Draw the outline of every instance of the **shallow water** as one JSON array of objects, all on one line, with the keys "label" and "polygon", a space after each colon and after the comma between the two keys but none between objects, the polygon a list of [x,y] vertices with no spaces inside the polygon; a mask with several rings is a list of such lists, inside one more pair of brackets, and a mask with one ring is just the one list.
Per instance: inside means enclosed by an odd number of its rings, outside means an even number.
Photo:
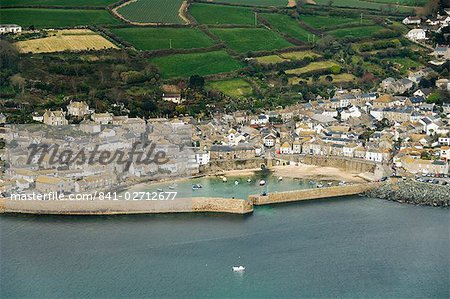
[{"label": "shallow water", "polygon": [[[360,197],[343,198],[257,207],[252,215],[196,214],[181,214],[87,217],[0,215],[0,263],[1,275],[0,298],[24,297],[43,298],[94,297],[98,298],[137,297],[186,297],[190,298],[219,297],[264,297],[287,298],[299,297],[392,298],[449,298],[449,209],[419,207]],[[243,274],[233,273],[230,267],[243,264],[247,269]]]}]

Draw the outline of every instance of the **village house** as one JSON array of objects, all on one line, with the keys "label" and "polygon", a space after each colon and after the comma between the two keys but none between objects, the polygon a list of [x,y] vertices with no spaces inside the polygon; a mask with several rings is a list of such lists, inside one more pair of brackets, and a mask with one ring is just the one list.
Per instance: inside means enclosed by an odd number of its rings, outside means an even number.
[{"label": "village house", "polygon": [[406,36],[407,38],[413,41],[418,41],[427,39],[426,38],[426,34],[425,30],[421,29],[413,29],[409,31]]},{"label": "village house", "polygon": [[402,23],[406,25],[420,25],[421,21],[421,18],[419,17],[413,17],[409,16],[411,17],[407,17],[402,20]]},{"label": "village house", "polygon": [[36,190],[37,190],[43,193],[55,192],[66,193],[73,191],[74,187],[73,182],[69,179],[64,178],[60,177],[56,177],[45,175],[41,175],[36,178],[35,182],[36,186]]},{"label": "village house", "polygon": [[18,25],[14,24],[0,24],[0,34],[4,34],[11,33],[15,34],[23,32],[22,31],[22,27]]},{"label": "village house", "polygon": [[105,173],[97,174],[84,177],[83,179],[79,180],[74,183],[74,188],[75,192],[85,192],[91,190],[105,190],[110,188],[117,183],[117,179],[114,173]]},{"label": "village house", "polygon": [[292,154],[292,148],[289,142],[284,142],[280,147],[279,151],[281,155],[282,154]]},{"label": "village house", "polygon": [[231,146],[225,145],[212,145],[210,151],[210,160],[229,160],[244,159],[248,159],[255,158],[256,154],[254,146],[246,145]]},{"label": "village house", "polygon": [[112,122],[113,116],[112,114],[108,113],[95,113],[91,115],[91,119],[95,122],[99,124],[107,124],[111,122]]},{"label": "village house", "polygon": [[436,46],[432,54],[433,55],[438,59],[450,59],[450,46],[446,45],[436,45]]},{"label": "village house", "polygon": [[195,153],[195,160],[197,164],[202,165],[207,165],[210,161],[210,152],[208,151],[200,150]]},{"label": "village house", "polygon": [[450,158],[450,146],[441,146],[440,151],[440,158],[443,160],[448,161]]},{"label": "village house", "polygon": [[162,98],[164,101],[168,101],[172,102],[176,104],[181,104],[184,100],[182,99],[181,92],[179,87],[175,85],[167,85],[167,84],[162,86],[163,94],[162,93]]},{"label": "village house", "polygon": [[77,117],[82,117],[91,113],[93,111],[89,110],[89,106],[84,101],[78,102],[70,101],[69,105],[67,107],[67,111],[68,115],[74,116]]},{"label": "village house", "polygon": [[431,160],[417,159],[412,158],[408,156],[404,156],[401,160],[401,164],[404,169],[409,172],[415,174],[448,174],[449,169],[449,165],[445,161],[441,161],[437,160],[435,161]]},{"label": "village house", "polygon": [[43,115],[43,123],[47,125],[54,126],[68,125],[68,120],[65,118],[66,114],[66,112],[62,110],[58,110],[54,111],[46,110]]},{"label": "village house", "polygon": [[384,95],[374,100],[372,105],[374,109],[385,108],[390,107],[394,107],[399,102],[393,96],[389,95]]},{"label": "village house", "polygon": [[435,85],[436,87],[441,89],[448,90],[450,91],[450,80],[445,78],[441,78],[441,79],[436,80]]}]

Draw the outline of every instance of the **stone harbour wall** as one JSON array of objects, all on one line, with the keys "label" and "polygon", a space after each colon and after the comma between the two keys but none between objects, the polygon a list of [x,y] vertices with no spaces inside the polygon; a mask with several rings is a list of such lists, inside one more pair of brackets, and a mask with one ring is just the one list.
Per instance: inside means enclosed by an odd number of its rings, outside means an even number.
[{"label": "stone harbour wall", "polygon": [[103,215],[126,214],[176,213],[199,212],[210,212],[227,213],[244,214],[253,212],[253,203],[243,199],[221,198],[198,198],[176,199],[176,202],[172,201],[147,201],[143,200],[137,201],[127,201],[123,200],[109,201],[94,201],[36,200],[31,201],[27,200],[13,200],[6,198],[0,199],[0,213],[48,214],[69,215]]},{"label": "stone harbour wall", "polygon": [[331,198],[344,196],[355,195],[361,194],[370,190],[378,186],[381,183],[365,183],[361,184],[357,184],[342,186],[327,187],[283,192],[276,192],[270,193],[266,196],[260,195],[253,195],[249,196],[249,200],[250,200],[256,205],[260,205],[280,203],[326,198]]}]

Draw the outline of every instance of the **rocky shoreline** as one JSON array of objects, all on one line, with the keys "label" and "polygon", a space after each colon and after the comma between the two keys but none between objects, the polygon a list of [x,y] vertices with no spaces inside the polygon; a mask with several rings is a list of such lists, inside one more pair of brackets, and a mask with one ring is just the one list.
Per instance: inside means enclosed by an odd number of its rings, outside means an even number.
[{"label": "rocky shoreline", "polygon": [[439,185],[428,183],[419,182],[412,180],[400,180],[396,181],[390,181],[383,184],[378,187],[364,193],[366,196],[404,203],[427,206],[446,207],[450,207],[450,187],[448,186]]}]

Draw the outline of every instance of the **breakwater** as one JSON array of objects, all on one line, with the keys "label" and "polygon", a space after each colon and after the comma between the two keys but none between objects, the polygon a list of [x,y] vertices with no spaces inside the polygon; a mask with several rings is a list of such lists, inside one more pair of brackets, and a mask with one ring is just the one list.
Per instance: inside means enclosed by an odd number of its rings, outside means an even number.
[{"label": "breakwater", "polygon": [[307,189],[293,191],[279,192],[270,193],[266,195],[250,195],[249,198],[253,203],[255,205],[260,205],[282,203],[318,199],[329,198],[356,195],[364,193],[378,186],[381,183],[366,183],[362,184],[357,184],[342,186],[327,187],[323,188]]},{"label": "breakwater", "polygon": [[372,197],[405,203],[420,205],[424,205],[446,207],[450,207],[450,187],[446,186],[428,183],[413,181],[415,180],[392,180],[373,189],[366,191],[365,195]]},{"label": "breakwater", "polygon": [[6,198],[0,199],[0,213],[48,214],[69,215],[103,215],[126,214],[174,213],[203,212],[231,213],[236,214],[244,214],[253,212],[253,204],[247,200],[231,198],[220,198],[197,197],[186,199],[177,199],[175,201],[148,201],[144,200],[132,201],[121,200],[89,201],[81,201],[37,200],[32,201],[18,200],[13,200]]}]

